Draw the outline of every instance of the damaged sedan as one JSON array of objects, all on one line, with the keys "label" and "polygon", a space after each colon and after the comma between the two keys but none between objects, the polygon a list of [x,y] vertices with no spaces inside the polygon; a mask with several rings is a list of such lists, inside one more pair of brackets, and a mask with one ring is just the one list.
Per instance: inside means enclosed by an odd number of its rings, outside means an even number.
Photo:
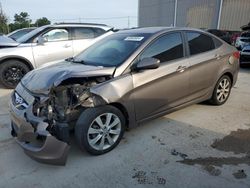
[{"label": "damaged sedan", "polygon": [[232,86],[236,83],[239,67],[239,54],[235,48],[230,46],[217,37],[200,30],[184,28],[170,28],[157,27],[153,28],[143,28],[120,31],[107,37],[96,43],[75,57],[67,59],[61,63],[31,71],[22,79],[12,94],[10,104],[10,111],[12,134],[28,156],[40,162],[61,165],[65,164],[70,146],[70,133],[73,129],[78,147],[94,155],[99,155],[109,152],[119,144],[126,128],[131,128],[147,120],[161,116],[191,104],[198,103],[206,100],[215,105],[222,105],[228,100]]}]

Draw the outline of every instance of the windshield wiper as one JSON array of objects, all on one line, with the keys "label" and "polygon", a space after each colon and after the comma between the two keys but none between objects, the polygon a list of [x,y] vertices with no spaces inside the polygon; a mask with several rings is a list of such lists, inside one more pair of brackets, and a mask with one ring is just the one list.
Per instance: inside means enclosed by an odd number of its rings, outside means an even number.
[{"label": "windshield wiper", "polygon": [[75,63],[79,63],[83,64],[86,62],[83,60],[78,60],[73,57],[71,57],[64,60],[66,61]]}]

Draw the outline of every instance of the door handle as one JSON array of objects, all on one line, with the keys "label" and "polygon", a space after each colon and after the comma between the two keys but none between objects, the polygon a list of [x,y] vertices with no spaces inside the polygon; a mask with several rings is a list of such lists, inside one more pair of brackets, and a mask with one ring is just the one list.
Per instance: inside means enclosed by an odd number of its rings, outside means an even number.
[{"label": "door handle", "polygon": [[65,43],[64,48],[68,48],[72,46],[70,44],[66,44]]},{"label": "door handle", "polygon": [[187,67],[185,66],[179,66],[176,70],[176,72],[180,72],[180,73],[184,72]]},{"label": "door handle", "polygon": [[218,54],[215,54],[215,58],[218,60],[221,59],[222,56]]}]

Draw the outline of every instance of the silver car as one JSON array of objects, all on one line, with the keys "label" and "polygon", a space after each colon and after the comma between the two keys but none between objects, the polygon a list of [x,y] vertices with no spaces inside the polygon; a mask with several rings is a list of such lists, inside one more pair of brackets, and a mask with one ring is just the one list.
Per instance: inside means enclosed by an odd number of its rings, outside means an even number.
[{"label": "silver car", "polygon": [[236,40],[235,47],[239,50],[241,50],[246,46],[250,45],[250,32],[243,32],[239,38],[238,36]]},{"label": "silver car", "polygon": [[94,155],[99,155],[110,151],[117,146],[123,135],[125,128],[130,128],[148,120],[161,116],[191,104],[198,103],[206,100],[215,105],[223,105],[229,97],[232,86],[236,83],[239,67],[239,52],[233,47],[216,37],[204,31],[187,28],[157,28],[144,28],[120,31],[109,36],[94,44],[75,57],[51,66],[34,70],[28,73],[20,82],[12,95],[10,103],[10,111],[12,134],[28,155],[37,161],[54,164],[65,164],[70,145],[69,132],[75,130],[76,141],[80,148]]},{"label": "silver car", "polygon": [[112,28],[106,25],[100,24],[74,24],[61,24],[49,25],[38,28],[34,30],[20,38],[16,42],[8,43],[0,43],[0,81],[5,87],[10,88],[14,88],[25,74],[31,70],[51,61],[56,61],[75,56],[82,51],[95,42],[108,35],[113,33]]}]

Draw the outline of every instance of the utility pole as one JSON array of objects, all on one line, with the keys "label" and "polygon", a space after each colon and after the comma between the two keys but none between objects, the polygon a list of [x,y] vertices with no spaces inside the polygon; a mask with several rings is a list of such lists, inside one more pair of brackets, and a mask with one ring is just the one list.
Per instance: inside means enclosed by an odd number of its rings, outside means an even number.
[{"label": "utility pole", "polygon": [[128,16],[128,28],[130,28],[130,16]]},{"label": "utility pole", "polygon": [[221,17],[223,4],[223,0],[220,0],[220,5],[219,12],[217,25],[217,29],[220,29]]},{"label": "utility pole", "polygon": [[174,22],[173,26],[176,27],[177,17],[177,12],[178,4],[178,0],[175,0],[175,7],[174,18]]}]

